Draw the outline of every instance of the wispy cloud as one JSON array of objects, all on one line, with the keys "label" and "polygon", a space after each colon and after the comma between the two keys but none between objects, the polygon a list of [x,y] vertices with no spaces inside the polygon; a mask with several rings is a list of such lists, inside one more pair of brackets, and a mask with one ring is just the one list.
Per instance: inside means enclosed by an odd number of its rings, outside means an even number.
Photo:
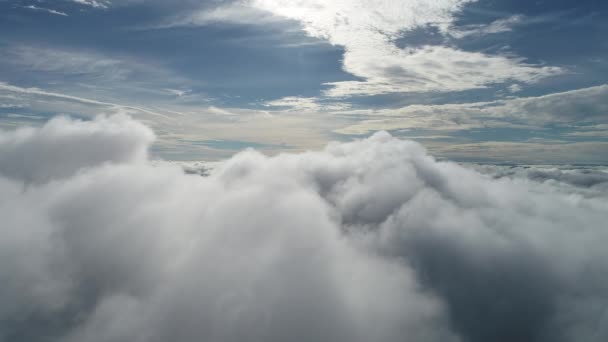
[{"label": "wispy cloud", "polygon": [[69,0],[71,1],[82,5],[91,7],[95,8],[106,9],[112,4],[111,1],[107,0]]},{"label": "wispy cloud", "polygon": [[[22,45],[10,45],[0,51],[0,66],[19,74],[21,78],[31,80],[35,82],[51,83],[68,93],[87,94],[86,88],[96,91],[95,97],[116,98],[126,100],[130,97],[156,99],[163,98],[168,101],[178,101],[203,102],[207,99],[205,95],[187,90],[196,82],[201,83],[199,80],[193,81],[170,68],[163,65],[162,61],[149,60],[145,57],[134,55],[114,55],[91,49],[81,49],[57,47]],[[177,93],[166,89],[178,90]]]},{"label": "wispy cloud", "polygon": [[278,23],[285,20],[266,11],[252,7],[243,2],[229,2],[217,6],[207,7],[190,11],[186,14],[182,14],[166,19],[155,28],[165,28],[185,26],[204,26],[219,23],[227,23],[245,25],[254,25]]},{"label": "wispy cloud", "polygon": [[129,63],[117,58],[108,57],[98,53],[37,46],[19,45],[7,47],[0,54],[4,58],[4,63],[23,68],[28,71],[56,73],[64,76],[81,75],[88,75],[92,76],[98,80],[101,78],[105,79],[122,80],[126,79],[133,71],[133,67],[128,65]]},{"label": "wispy cloud", "polygon": [[470,25],[462,27],[452,27],[446,32],[450,35],[454,37],[459,39],[467,37],[474,35],[482,35],[493,34],[512,31],[513,27],[517,25],[522,23],[526,18],[522,15],[515,15],[505,18],[499,19],[485,25]]},{"label": "wispy cloud", "polygon": [[165,118],[169,118],[166,115],[146,109],[141,107],[125,105],[114,103],[101,101],[59,93],[46,91],[38,88],[27,88],[11,85],[4,82],[0,82],[0,90],[15,93],[33,95],[48,97],[72,101],[90,105],[106,106],[134,110],[148,114]]},{"label": "wispy cloud", "polygon": [[265,102],[263,105],[267,107],[274,107],[282,110],[302,112],[329,111],[346,110],[350,108],[349,104],[342,102],[324,101],[316,97],[304,97],[291,96]]},{"label": "wispy cloud", "polygon": [[33,5],[29,5],[27,6],[23,6],[23,8],[30,9],[32,10],[45,12],[56,15],[64,16],[68,16],[68,14],[64,12],[59,11],[52,9],[41,7],[40,7]]}]

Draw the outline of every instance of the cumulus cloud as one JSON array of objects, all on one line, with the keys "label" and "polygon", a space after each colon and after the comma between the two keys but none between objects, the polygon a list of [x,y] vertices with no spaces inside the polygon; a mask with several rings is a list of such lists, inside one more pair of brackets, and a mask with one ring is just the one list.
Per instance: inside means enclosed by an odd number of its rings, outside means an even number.
[{"label": "cumulus cloud", "polygon": [[40,182],[59,177],[65,177],[82,168],[93,167],[106,162],[134,162],[146,159],[148,145],[152,142],[153,134],[151,130],[125,116],[113,116],[109,118],[101,117],[89,122],[70,121],[66,118],[59,117],[38,128],[26,127],[11,131],[0,132],[0,172],[3,176],[26,182]]},{"label": "cumulus cloud", "polygon": [[[0,297],[0,340],[61,341],[447,341],[605,341],[608,336],[608,304],[606,200],[547,192],[545,187],[515,182],[509,178],[493,179],[452,163],[435,161],[420,145],[379,133],[363,141],[330,144],[322,151],[268,157],[249,149],[222,163],[204,177],[184,173],[176,164],[147,162],[143,151],[153,137],[147,128],[124,117],[109,117],[87,122],[57,119],[40,128],[1,133],[0,172],[0,279],[4,287]],[[17,154],[32,162],[21,164]],[[38,181],[22,187],[30,179]]]}]

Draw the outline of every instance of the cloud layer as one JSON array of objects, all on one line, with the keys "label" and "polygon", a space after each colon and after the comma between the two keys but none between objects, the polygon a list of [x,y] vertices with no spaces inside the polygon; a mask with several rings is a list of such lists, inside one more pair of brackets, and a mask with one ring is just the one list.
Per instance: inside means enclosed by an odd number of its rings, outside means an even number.
[{"label": "cloud layer", "polygon": [[364,134],[379,130],[392,130],[418,128],[428,128],[442,130],[450,130],[489,127],[538,128],[552,125],[579,129],[581,133],[589,133],[589,136],[601,136],[605,133],[606,113],[608,106],[606,99],[608,92],[608,85],[603,85],[534,97],[523,97],[485,102],[454,104],[428,105],[411,105],[395,109],[363,110],[357,111],[359,115],[373,118],[336,131],[343,134]]},{"label": "cloud layer", "polygon": [[510,178],[494,179],[452,163],[435,161],[419,145],[379,133],[366,140],[328,146],[322,151],[268,157],[249,149],[220,164],[206,177],[185,174],[179,166],[146,161],[145,150],[153,136],[146,127],[125,117],[109,117],[89,122],[55,119],[41,128],[0,133],[0,254],[0,282],[0,340],[59,341],[399,341],[605,341],[608,336],[608,256],[606,251],[608,208],[606,198],[550,191],[546,184],[516,182]]}]

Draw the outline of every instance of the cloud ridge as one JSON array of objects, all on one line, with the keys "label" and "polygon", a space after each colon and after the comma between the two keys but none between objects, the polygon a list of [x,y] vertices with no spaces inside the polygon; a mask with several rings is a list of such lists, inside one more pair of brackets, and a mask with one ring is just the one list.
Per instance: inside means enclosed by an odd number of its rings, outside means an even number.
[{"label": "cloud ridge", "polygon": [[[188,175],[177,165],[149,162],[144,151],[154,138],[150,129],[121,115],[85,122],[63,118],[51,121],[42,128],[0,133],[0,214],[4,222],[0,227],[0,278],[5,286],[0,298],[0,339],[38,341],[312,341],[604,341],[608,336],[606,309],[608,289],[605,221],[608,217],[606,198],[551,192],[544,184],[516,182],[509,177],[494,179],[453,163],[436,161],[417,143],[395,139],[383,131],[365,140],[330,144],[322,151],[268,157],[249,149],[218,165],[206,176]],[[19,154],[33,162],[19,164],[13,156]],[[75,145],[86,154],[65,150]]]}]

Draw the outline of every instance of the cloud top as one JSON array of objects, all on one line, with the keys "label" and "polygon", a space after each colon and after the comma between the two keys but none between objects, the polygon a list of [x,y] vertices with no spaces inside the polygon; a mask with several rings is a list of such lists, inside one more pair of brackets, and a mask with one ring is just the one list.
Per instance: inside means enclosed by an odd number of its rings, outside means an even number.
[{"label": "cloud top", "polygon": [[142,161],[146,159],[148,146],[154,140],[154,134],[150,129],[124,115],[116,115],[108,118],[104,117],[99,117],[92,121],[75,121],[65,117],[56,117],[40,128],[25,127],[14,131],[0,132],[0,174],[7,177],[26,182],[38,182],[71,176],[80,169],[98,166],[106,162],[122,163]]},{"label": "cloud top", "polygon": [[[4,288],[0,297],[0,339],[38,341],[357,341],[604,341],[608,336],[605,310],[607,294],[607,199],[552,192],[544,185],[491,178],[449,162],[437,162],[419,145],[379,133],[366,140],[331,144],[321,151],[268,157],[249,149],[218,165],[208,176],[188,175],[175,165],[147,162],[144,151],[153,138],[149,129],[125,117],[107,117],[88,122],[57,118],[41,128],[0,133],[0,217],[0,277]],[[16,154],[30,162],[19,164]]]}]

